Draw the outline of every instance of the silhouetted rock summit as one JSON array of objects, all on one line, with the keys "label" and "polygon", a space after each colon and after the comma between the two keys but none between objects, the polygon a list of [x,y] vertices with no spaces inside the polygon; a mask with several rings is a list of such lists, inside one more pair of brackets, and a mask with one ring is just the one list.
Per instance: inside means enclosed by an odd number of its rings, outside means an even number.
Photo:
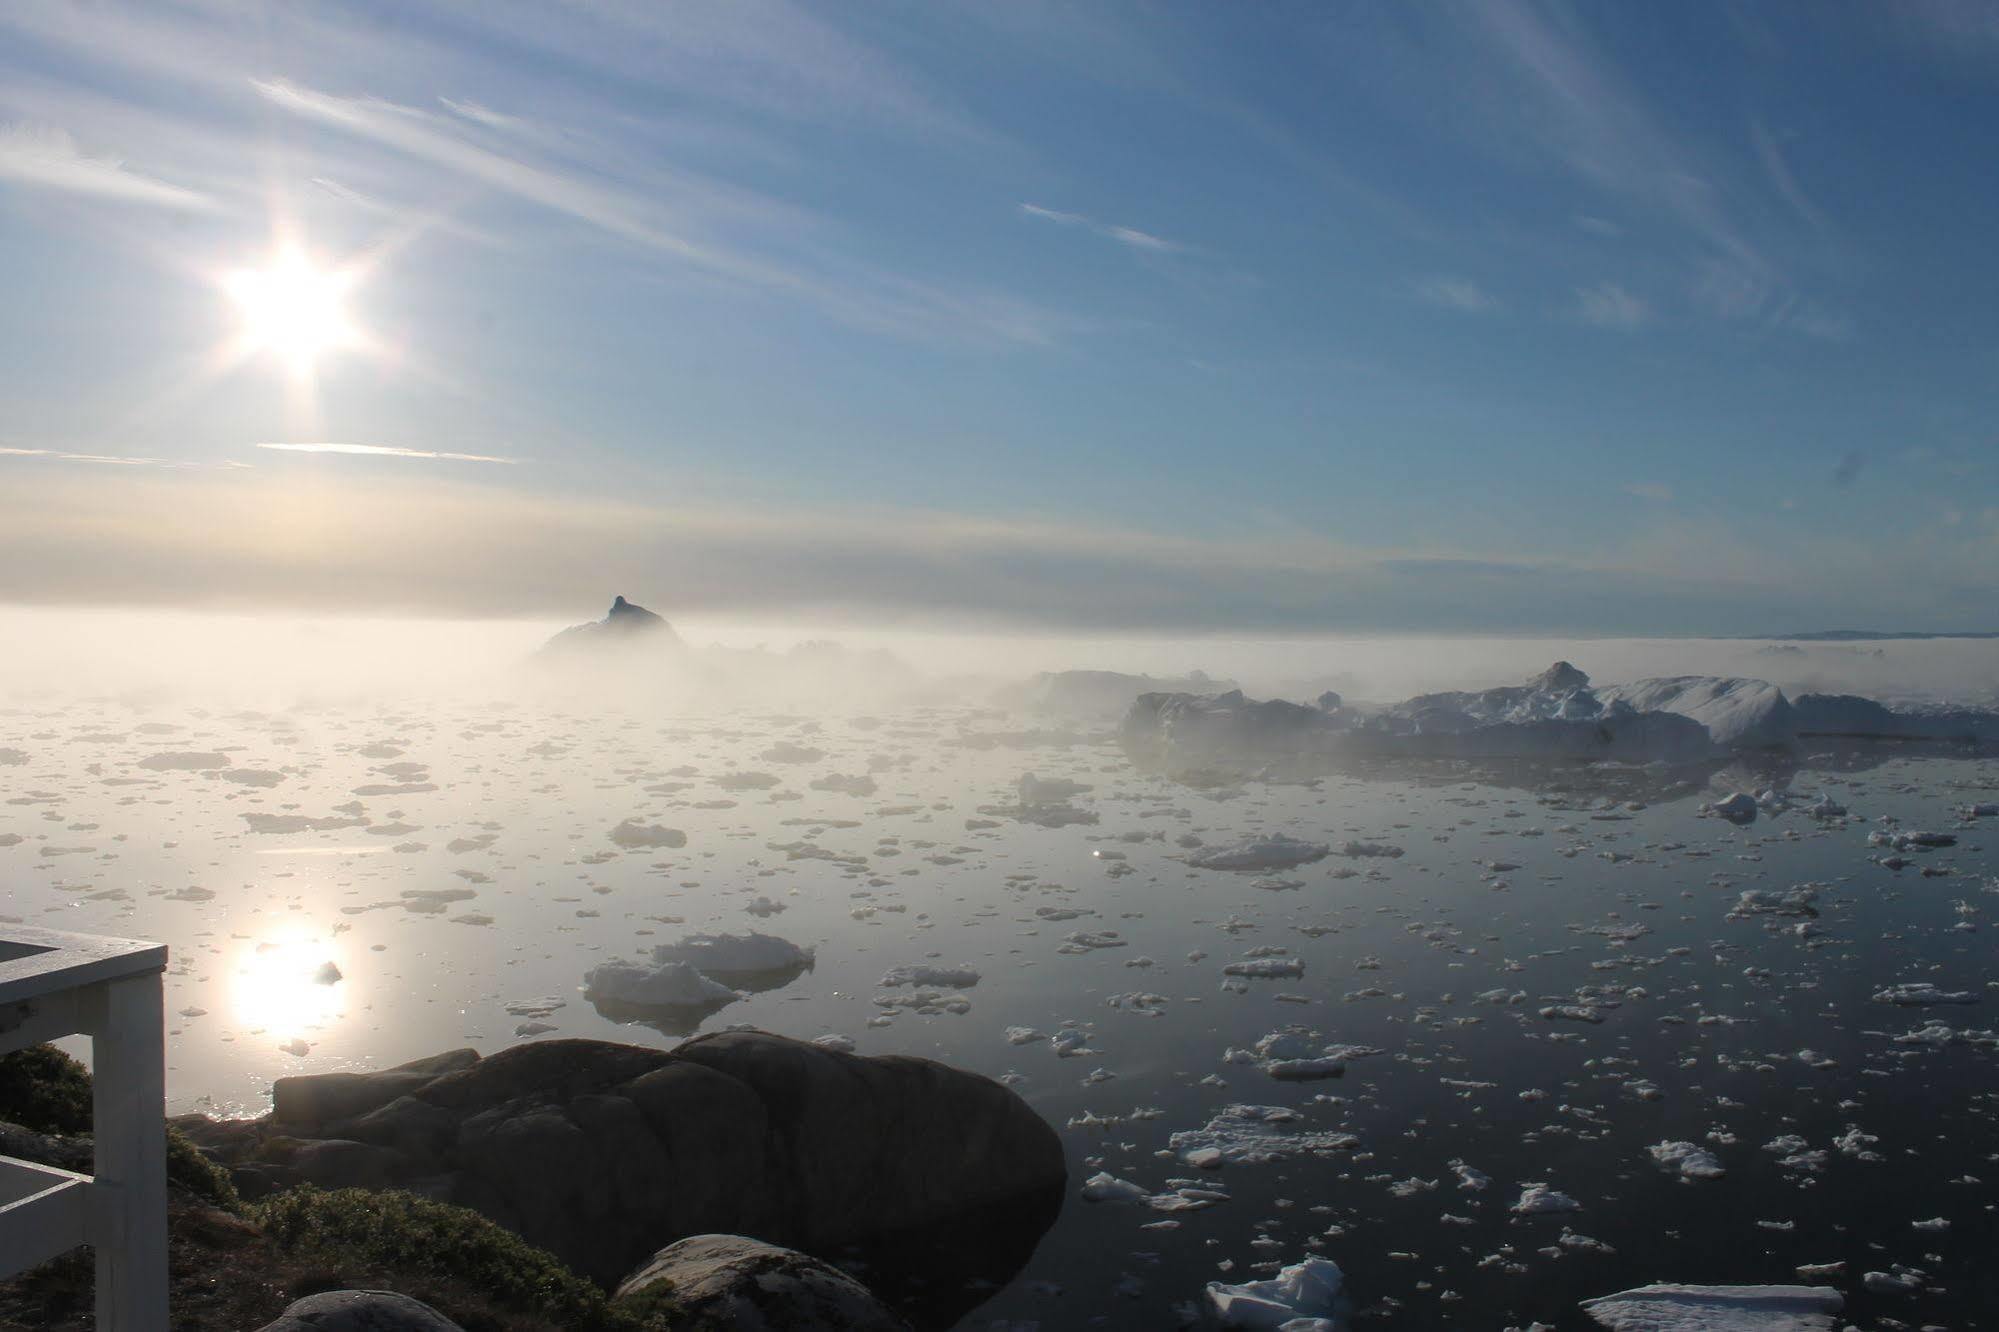
[{"label": "silhouetted rock summit", "polygon": [[668,622],[661,616],[617,595],[604,619],[570,627],[553,636],[542,650],[546,653],[564,655],[572,653],[603,651],[640,643],[657,647],[677,647],[681,642]]}]

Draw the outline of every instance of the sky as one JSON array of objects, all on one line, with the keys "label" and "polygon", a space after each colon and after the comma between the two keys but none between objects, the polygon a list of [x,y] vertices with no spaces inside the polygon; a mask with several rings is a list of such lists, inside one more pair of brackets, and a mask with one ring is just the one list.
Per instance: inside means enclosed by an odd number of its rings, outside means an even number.
[{"label": "sky", "polygon": [[1405,5],[566,3],[48,3],[0,8],[0,603],[586,619],[619,592],[663,612],[1158,632],[1751,634],[1841,628],[1999,629],[1999,171],[1999,10],[1980,4]]}]

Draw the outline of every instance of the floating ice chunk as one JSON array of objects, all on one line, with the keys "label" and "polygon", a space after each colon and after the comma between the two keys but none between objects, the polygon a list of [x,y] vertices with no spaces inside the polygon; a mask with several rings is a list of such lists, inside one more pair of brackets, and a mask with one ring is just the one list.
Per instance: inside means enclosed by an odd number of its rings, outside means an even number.
[{"label": "floating ice chunk", "polygon": [[1876,992],[1873,996],[1874,1001],[1909,1007],[1941,1005],[1968,1005],[1980,1002],[1980,996],[1974,991],[1943,991],[1932,982],[1911,982],[1893,985]]},{"label": "floating ice chunk", "polygon": [[881,977],[879,984],[885,987],[908,985],[967,988],[977,985],[981,974],[968,966],[946,967],[915,964],[891,968]]},{"label": "floating ice chunk", "polygon": [[1652,1146],[1647,1149],[1653,1160],[1663,1168],[1688,1179],[1715,1179],[1725,1174],[1725,1169],[1711,1153],[1693,1143],[1684,1141],[1665,1141]]},{"label": "floating ice chunk", "polygon": [[694,934],[674,943],[655,946],[652,953],[655,964],[684,963],[708,976],[725,979],[735,975],[751,975],[804,970],[814,965],[814,951],[778,937],[757,932],[745,934]]},{"label": "floating ice chunk", "polygon": [[1184,857],[1185,863],[1203,869],[1250,872],[1285,869],[1323,859],[1332,852],[1327,843],[1305,841],[1282,834],[1250,835],[1228,844],[1198,850]]},{"label": "floating ice chunk", "polygon": [[857,1048],[854,1038],[842,1034],[830,1033],[815,1038],[810,1042],[817,1046],[843,1053],[851,1053]]},{"label": "floating ice chunk", "polygon": [[1487,1173],[1470,1166],[1462,1160],[1454,1160],[1448,1163],[1459,1181],[1459,1189],[1469,1191],[1483,1191],[1489,1186],[1491,1177]]},{"label": "floating ice chunk", "polygon": [[1755,821],[1759,809],[1755,796],[1744,792],[1736,792],[1720,800],[1702,805],[1702,811],[1736,824],[1747,824]]},{"label": "floating ice chunk", "polygon": [[1789,1285],[1747,1286],[1705,1286],[1654,1284],[1583,1302],[1580,1307],[1599,1325],[1614,1332],[1830,1332],[1834,1315],[1844,1307],[1843,1297],[1830,1287]]},{"label": "floating ice chunk", "polygon": [[1033,1028],[1022,1026],[1011,1026],[1005,1029],[1005,1036],[1009,1044],[1019,1046],[1047,1039],[1045,1034]]},{"label": "floating ice chunk", "polygon": [[1225,1107],[1201,1129],[1175,1132],[1169,1137],[1169,1145],[1186,1164],[1209,1169],[1224,1164],[1259,1164],[1309,1153],[1317,1154],[1353,1149],[1360,1140],[1353,1134],[1334,1131],[1312,1131],[1301,1128],[1303,1117],[1296,1111],[1282,1107],[1235,1104]]},{"label": "floating ice chunk", "polygon": [[1086,793],[1094,789],[1088,784],[1060,778],[1043,779],[1032,773],[1025,773],[1018,779],[1017,788],[1021,805],[1026,806],[1061,804],[1080,794]]},{"label": "floating ice chunk", "polygon": [[740,997],[736,991],[703,975],[696,967],[684,962],[645,963],[614,958],[590,969],[585,976],[586,990],[595,998],[642,1008],[699,1007],[729,1003]]},{"label": "floating ice chunk", "polygon": [[680,830],[642,823],[635,818],[627,818],[611,830],[610,839],[614,844],[627,849],[650,848],[680,848],[686,845],[686,834]]},{"label": "floating ice chunk", "polygon": [[1297,958],[1283,957],[1257,957],[1243,961],[1228,963],[1223,968],[1224,974],[1230,976],[1260,978],[1301,978],[1304,973],[1304,963]]},{"label": "floating ice chunk", "polygon": [[1121,1179],[1101,1171],[1085,1181],[1080,1194],[1086,1201],[1099,1202],[1135,1203],[1148,1201],[1151,1195],[1145,1188],[1130,1181]]},{"label": "floating ice chunk", "polygon": [[1207,1301],[1224,1328],[1298,1332],[1317,1332],[1314,1324],[1330,1328],[1342,1302],[1343,1273],[1333,1261],[1314,1256],[1280,1270],[1274,1278],[1234,1286],[1212,1281],[1206,1286]]},{"label": "floating ice chunk", "polygon": [[1510,1210],[1517,1215],[1538,1215],[1581,1211],[1581,1204],[1575,1199],[1554,1189],[1544,1182],[1528,1182],[1523,1185],[1520,1197]]}]

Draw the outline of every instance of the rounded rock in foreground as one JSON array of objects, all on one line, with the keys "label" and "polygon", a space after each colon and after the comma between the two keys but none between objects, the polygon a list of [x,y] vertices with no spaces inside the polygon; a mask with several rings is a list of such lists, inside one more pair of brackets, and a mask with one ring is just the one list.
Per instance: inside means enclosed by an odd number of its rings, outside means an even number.
[{"label": "rounded rock in foreground", "polygon": [[366,1290],[340,1290],[320,1293],[294,1302],[275,1320],[256,1332],[464,1332],[460,1326],[422,1302],[394,1292]]},{"label": "rounded rock in foreground", "polygon": [[808,1255],[741,1236],[712,1234],[689,1237],[664,1248],[617,1289],[617,1301],[640,1300],[663,1283],[676,1312],[692,1326],[724,1326],[744,1332],[907,1332],[910,1325],[887,1309],[870,1291],[846,1274]]}]

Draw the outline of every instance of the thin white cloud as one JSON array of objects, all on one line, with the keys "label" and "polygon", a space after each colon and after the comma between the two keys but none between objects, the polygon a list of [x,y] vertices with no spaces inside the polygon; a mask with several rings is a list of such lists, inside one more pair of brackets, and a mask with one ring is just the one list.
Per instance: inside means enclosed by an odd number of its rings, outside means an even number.
[{"label": "thin white cloud", "polygon": [[258,442],[255,447],[268,450],[318,454],[335,454],[476,463],[511,465],[519,460],[507,457],[448,451],[428,451],[400,447],[334,442]]},{"label": "thin white cloud", "polygon": [[1497,309],[1499,301],[1475,283],[1468,280],[1443,276],[1431,276],[1416,283],[1416,294],[1420,300],[1442,307],[1469,313],[1480,313]]},{"label": "thin white cloud", "polygon": [[32,459],[54,462],[130,467],[151,467],[175,469],[234,468],[248,466],[241,463],[218,463],[136,456],[82,453],[46,449],[0,446],[0,457]]},{"label": "thin white cloud", "polygon": [[1064,211],[1024,201],[1019,204],[1020,211],[1028,216],[1066,226],[1080,227],[1133,249],[1155,253],[1177,253],[1188,248],[1182,244],[1136,228],[1100,222],[1084,214]]},{"label": "thin white cloud", "polygon": [[1651,312],[1648,305],[1616,283],[1604,282],[1591,287],[1577,289],[1577,315],[1583,322],[1599,327],[1624,331],[1634,330],[1649,322]]},{"label": "thin white cloud", "polygon": [[602,174],[568,170],[482,146],[456,133],[466,122],[380,99],[331,95],[287,80],[249,80],[257,94],[289,113],[339,130],[571,218],[724,279],[801,298],[849,325],[905,336],[957,336],[1006,342],[1047,343],[1061,320],[1022,301],[979,291],[941,289],[892,273],[851,264],[851,274],[836,281],[761,259],[740,249],[696,239],[669,221],[689,212],[605,180]]},{"label": "thin white cloud", "polygon": [[213,212],[219,205],[208,195],[131,170],[118,158],[86,155],[68,132],[58,128],[14,123],[0,127],[0,181],[93,197],[108,201],[187,212]]}]

